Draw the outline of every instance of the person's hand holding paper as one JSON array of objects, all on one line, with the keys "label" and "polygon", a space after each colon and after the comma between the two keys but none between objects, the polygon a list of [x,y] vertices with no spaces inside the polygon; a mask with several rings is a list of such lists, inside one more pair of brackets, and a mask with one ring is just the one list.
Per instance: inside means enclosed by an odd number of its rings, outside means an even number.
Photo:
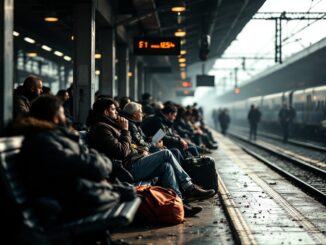
[{"label": "person's hand holding paper", "polygon": [[159,129],[152,138],[152,142],[153,144],[157,144],[160,140],[163,140],[161,139],[165,136],[165,132],[161,129]]}]

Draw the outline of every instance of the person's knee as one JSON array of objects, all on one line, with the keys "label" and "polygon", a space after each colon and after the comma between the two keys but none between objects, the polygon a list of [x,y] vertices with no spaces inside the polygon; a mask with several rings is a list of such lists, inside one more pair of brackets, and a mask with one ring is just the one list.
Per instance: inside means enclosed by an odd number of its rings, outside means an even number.
[{"label": "person's knee", "polygon": [[170,150],[166,149],[162,150],[161,151],[165,158],[165,160],[168,160],[172,158],[173,156],[172,152]]},{"label": "person's knee", "polygon": [[172,165],[168,162],[164,162],[161,167],[163,175],[164,174],[170,174],[168,175],[173,174],[174,176],[174,171]]}]

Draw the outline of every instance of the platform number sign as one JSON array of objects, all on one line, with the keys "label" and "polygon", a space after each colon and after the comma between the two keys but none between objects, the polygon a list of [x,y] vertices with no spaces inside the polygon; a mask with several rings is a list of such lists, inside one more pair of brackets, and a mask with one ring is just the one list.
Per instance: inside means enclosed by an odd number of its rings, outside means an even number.
[{"label": "platform number sign", "polygon": [[178,37],[138,37],[134,38],[134,55],[179,55],[180,53],[180,43],[181,39]]}]

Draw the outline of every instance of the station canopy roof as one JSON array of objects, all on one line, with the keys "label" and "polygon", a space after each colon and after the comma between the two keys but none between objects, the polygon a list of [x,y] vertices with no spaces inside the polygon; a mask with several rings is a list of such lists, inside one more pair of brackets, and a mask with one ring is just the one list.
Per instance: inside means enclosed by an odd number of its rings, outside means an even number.
[{"label": "station canopy roof", "polygon": [[[200,43],[203,37],[210,35],[211,43],[208,59],[214,59],[221,56],[230,44],[251,18],[263,4],[265,0],[183,0],[178,1],[144,0],[126,0],[120,1],[96,0],[97,6],[101,6],[100,2],[106,2],[112,5],[116,18],[115,23],[116,27],[122,27],[126,32],[131,45],[134,36],[173,36],[178,29],[182,30],[187,33],[182,42],[182,50],[185,50],[186,66],[200,62],[199,55]],[[91,0],[70,1],[62,0],[15,0],[15,20],[14,25],[16,31],[23,35],[27,35],[52,48],[58,50],[71,57],[73,56],[73,4],[77,2],[86,2]],[[168,57],[146,57],[147,63],[170,67],[171,70],[178,78],[180,69],[177,56],[170,56]],[[50,14],[55,14],[58,18],[58,22],[45,22],[44,17]],[[174,12],[170,9],[178,5],[185,6],[185,11]]]}]

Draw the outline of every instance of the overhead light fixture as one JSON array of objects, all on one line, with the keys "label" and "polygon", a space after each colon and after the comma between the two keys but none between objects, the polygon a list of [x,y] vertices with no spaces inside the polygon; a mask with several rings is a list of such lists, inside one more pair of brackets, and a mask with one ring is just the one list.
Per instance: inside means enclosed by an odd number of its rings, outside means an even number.
[{"label": "overhead light fixture", "polygon": [[94,55],[95,59],[101,59],[101,54],[99,53],[97,53]]},{"label": "overhead light fixture", "polygon": [[171,10],[173,12],[183,12],[187,9],[183,6],[174,6],[176,7],[172,7]]},{"label": "overhead light fixture", "polygon": [[179,29],[173,34],[177,37],[182,37],[186,36],[186,32],[184,30],[180,29]]},{"label": "overhead light fixture", "polygon": [[74,40],[74,36],[72,34],[71,39],[72,40]]},{"label": "overhead light fixture", "polygon": [[31,38],[27,37],[24,38],[24,39],[26,42],[34,44],[35,42],[35,40]]},{"label": "overhead light fixture", "polygon": [[55,12],[51,11],[52,12],[47,13],[45,17],[44,16],[44,21],[49,22],[57,22],[59,20]]},{"label": "overhead light fixture", "polygon": [[100,70],[95,70],[95,75],[98,75],[96,76],[100,75],[101,71],[100,73]]},{"label": "overhead light fixture", "polygon": [[27,52],[26,55],[27,53],[27,57],[36,57],[39,55],[35,52]]},{"label": "overhead light fixture", "polygon": [[64,55],[63,53],[59,51],[55,51],[54,54],[60,57]]},{"label": "overhead light fixture", "polygon": [[15,36],[17,37],[21,34],[15,31],[13,31],[13,36]]},{"label": "overhead light fixture", "polygon": [[[182,80],[185,80],[187,76],[187,73],[184,71],[183,70],[180,74]],[[182,83],[182,86],[184,86],[184,83]]]},{"label": "overhead light fixture", "polygon": [[179,65],[181,68],[186,67],[186,63],[180,63]]},{"label": "overhead light fixture", "polygon": [[184,12],[186,9],[184,2],[181,0],[177,0],[179,1],[173,1],[175,2],[171,8],[171,11],[174,12],[181,13],[179,12]]},{"label": "overhead light fixture", "polygon": [[188,52],[185,50],[181,50],[180,53],[182,55],[184,55]]},{"label": "overhead light fixture", "polygon": [[133,75],[133,73],[132,72],[128,72],[128,77],[132,77]]},{"label": "overhead light fixture", "polygon": [[42,45],[41,48],[49,52],[53,51],[52,50],[52,48],[50,48],[50,47],[46,45]]},{"label": "overhead light fixture", "polygon": [[179,63],[182,63],[186,62],[186,58],[179,58]]},{"label": "overhead light fixture", "polygon": [[67,56],[64,56],[63,59],[67,61],[71,61],[71,57]]}]

